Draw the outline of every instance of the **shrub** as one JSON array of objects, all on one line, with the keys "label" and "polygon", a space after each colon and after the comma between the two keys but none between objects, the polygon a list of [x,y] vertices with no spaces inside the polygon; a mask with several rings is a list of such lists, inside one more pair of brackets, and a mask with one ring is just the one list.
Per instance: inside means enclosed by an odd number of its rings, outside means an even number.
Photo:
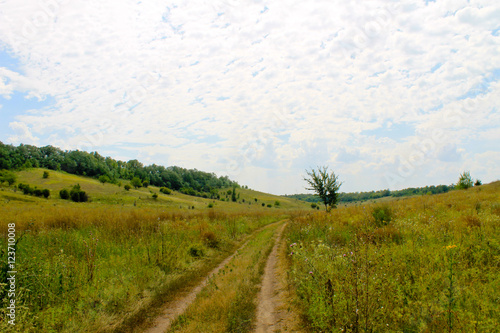
[{"label": "shrub", "polygon": [[372,214],[375,220],[375,223],[377,227],[381,227],[386,225],[390,223],[392,219],[392,212],[391,208],[387,205],[379,205],[381,206],[374,207]]},{"label": "shrub", "polygon": [[72,201],[77,202],[86,202],[88,201],[88,197],[85,191],[81,190],[81,188],[79,184],[76,185],[75,184],[70,192],[70,197]]},{"label": "shrub", "polygon": [[265,203],[262,203],[262,206],[265,207]]},{"label": "shrub", "polygon": [[149,186],[149,181],[144,181],[143,183],[142,181],[142,186],[146,188]]},{"label": "shrub", "polygon": [[45,179],[49,178],[49,172],[48,171],[44,171],[43,174],[43,178]]},{"label": "shrub", "polygon": [[189,249],[189,254],[193,257],[199,257],[203,256],[203,250],[201,246],[197,245],[191,245]]},{"label": "shrub", "polygon": [[33,191],[33,195],[37,196],[38,197],[42,197],[43,195],[43,193],[41,189],[34,189]]},{"label": "shrub", "polygon": [[60,190],[59,194],[61,199],[65,199],[65,200],[69,199],[70,195],[69,191],[67,189],[64,189]]},{"label": "shrub", "polygon": [[140,178],[136,177],[134,177],[131,181],[131,185],[135,187],[136,188],[137,188],[141,187],[143,183],[142,182]]},{"label": "shrub", "polygon": [[103,184],[112,182],[111,181],[111,179],[106,175],[102,175],[100,176],[99,177],[99,181]]},{"label": "shrub", "polygon": [[267,204],[267,207],[271,208],[273,206],[271,204]]},{"label": "shrub", "polygon": [[209,203],[208,206],[208,208],[213,208],[214,207],[213,203]]},{"label": "shrub", "polygon": [[152,197],[155,201],[158,197],[158,194],[157,193],[153,193],[152,196]]},{"label": "shrub", "polygon": [[276,206],[280,206],[280,202],[279,201],[275,201],[274,205]]},{"label": "shrub", "polygon": [[481,180],[477,179],[476,178],[476,183],[475,181],[474,186],[478,186],[482,185],[482,184]]},{"label": "shrub", "polygon": [[125,190],[128,191],[132,188],[132,186],[128,184],[127,183],[124,187]]},{"label": "shrub", "polygon": [[317,205],[316,203],[311,203],[311,208],[316,209]]},{"label": "shrub", "polygon": [[42,195],[46,198],[48,198],[50,195],[50,190],[46,189],[42,190]]},{"label": "shrub", "polygon": [[161,193],[168,195],[172,193],[172,192],[169,188],[165,187],[161,187],[160,190]]}]

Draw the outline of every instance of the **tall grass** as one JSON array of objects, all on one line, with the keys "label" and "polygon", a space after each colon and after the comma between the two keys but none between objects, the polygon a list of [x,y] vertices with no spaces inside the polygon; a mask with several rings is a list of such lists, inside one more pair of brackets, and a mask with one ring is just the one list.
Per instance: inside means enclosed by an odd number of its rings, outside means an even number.
[{"label": "tall grass", "polygon": [[[6,249],[7,223],[16,223],[17,235],[24,235],[17,245],[17,310],[16,331],[21,332],[80,332],[112,330],[124,323],[133,324],[134,315],[149,307],[159,294],[170,288],[180,288],[184,277],[194,277],[198,271],[205,271],[226,256],[240,241],[244,236],[259,227],[279,218],[271,212],[226,213],[215,211],[167,211],[160,208],[141,208],[113,206],[64,206],[11,204],[2,205],[2,223],[0,227],[0,249]],[[6,285],[1,284],[0,297],[3,303],[0,315],[5,319]],[[1,280],[5,281],[6,252],[2,252]],[[0,321],[0,331],[6,331],[10,328],[5,321]]]},{"label": "tall grass", "polygon": [[312,331],[335,332],[495,332],[500,325],[500,217],[498,210],[500,182],[479,188],[433,196],[426,196],[392,202],[383,207],[364,205],[334,210],[331,214],[319,213],[295,217],[286,232],[289,249],[290,278],[297,291],[298,299]]}]

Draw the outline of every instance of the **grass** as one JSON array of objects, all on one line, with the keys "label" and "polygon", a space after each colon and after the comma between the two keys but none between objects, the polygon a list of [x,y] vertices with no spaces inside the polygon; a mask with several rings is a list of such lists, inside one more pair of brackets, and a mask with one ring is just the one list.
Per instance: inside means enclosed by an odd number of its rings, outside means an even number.
[{"label": "grass", "polygon": [[220,271],[200,293],[187,311],[176,320],[169,332],[248,332],[252,331],[256,307],[255,298],[259,290],[259,286],[267,258],[273,246],[272,238],[280,225],[274,225],[261,231],[242,249],[238,253],[226,267]]},{"label": "grass", "polygon": [[296,217],[287,229],[286,236],[289,249],[290,281],[295,287],[298,301],[311,331],[334,332],[495,332],[500,325],[500,209],[500,182],[463,191],[454,191],[446,194],[418,197],[375,205],[352,206],[335,210],[331,214],[317,213]]},{"label": "grass", "polygon": [[[170,210],[159,207],[141,207],[110,205],[65,203],[53,205],[51,200],[40,200],[33,204],[14,201],[2,204],[2,223],[0,227],[0,243],[2,262],[6,262],[7,223],[15,223],[18,237],[23,235],[17,246],[16,264],[18,272],[16,277],[18,314],[16,332],[76,332],[112,330],[117,327],[132,326],[139,320],[137,314],[150,308],[166,295],[182,287],[186,278],[193,279],[219,262],[248,234],[257,228],[279,218],[274,212],[256,211],[249,213],[225,213],[212,210]],[[7,301],[5,284],[0,291],[2,302]],[[9,328],[5,321],[0,321],[0,330],[5,331]],[[4,281],[6,269],[2,263],[1,275]],[[2,303],[1,315],[5,317],[6,306]]]}]

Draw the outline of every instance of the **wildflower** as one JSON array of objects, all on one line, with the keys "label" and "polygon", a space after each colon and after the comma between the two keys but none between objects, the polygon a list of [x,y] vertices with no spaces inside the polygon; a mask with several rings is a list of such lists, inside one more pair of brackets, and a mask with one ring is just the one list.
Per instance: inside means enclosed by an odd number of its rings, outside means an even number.
[{"label": "wildflower", "polygon": [[309,274],[313,274],[313,272],[311,271],[309,271]]},{"label": "wildflower", "polygon": [[458,247],[455,245],[450,245],[445,247],[447,250],[452,249]]}]

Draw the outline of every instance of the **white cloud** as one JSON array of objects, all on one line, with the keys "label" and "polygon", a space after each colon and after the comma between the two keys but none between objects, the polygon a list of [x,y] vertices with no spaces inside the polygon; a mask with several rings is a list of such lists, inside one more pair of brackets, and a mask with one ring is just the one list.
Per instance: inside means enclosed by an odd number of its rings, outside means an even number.
[{"label": "white cloud", "polygon": [[[449,144],[458,146],[485,126],[498,126],[499,91],[495,80],[484,93],[466,100],[476,108],[459,124],[448,116],[465,103],[458,99],[487,79],[500,61],[499,38],[491,33],[498,23],[499,5],[493,1],[441,1],[435,2],[411,1],[399,6],[398,2],[374,1],[360,3],[340,1],[206,1],[166,3],[158,0],[137,3],[133,1],[55,1],[51,7],[43,0],[18,1],[8,0],[0,3],[0,40],[22,63],[23,74],[0,68],[0,96],[9,97],[16,90],[40,98],[53,95],[56,105],[19,116],[13,126],[19,131],[21,122],[26,126],[23,133],[8,138],[37,140],[27,134],[31,128],[44,144],[64,143],[66,148],[88,147],[93,151],[105,146],[139,146],[143,158],[159,164],[170,163],[226,174],[228,161],[244,159],[239,171],[255,168],[262,184],[268,182],[275,192],[289,192],[300,186],[301,178],[291,179],[305,168],[328,162],[351,175],[357,174],[344,190],[359,190],[382,183],[365,184],[373,172],[397,166],[397,162],[405,159],[422,138],[411,133],[404,139],[391,140],[363,135],[364,130],[383,129],[386,123],[412,123],[419,134],[438,128],[446,128],[448,139],[437,144],[436,151]],[[280,185],[264,171],[278,168],[289,180]],[[278,127],[269,125],[284,109],[288,120]],[[221,140],[210,145],[202,140],[208,136],[218,136]],[[242,157],[241,150],[253,145],[254,153]],[[440,163],[437,155],[429,155],[425,163]],[[129,153],[132,159],[138,154],[135,148]],[[240,173],[251,187],[258,187]],[[480,138],[489,141],[492,133]]]}]

